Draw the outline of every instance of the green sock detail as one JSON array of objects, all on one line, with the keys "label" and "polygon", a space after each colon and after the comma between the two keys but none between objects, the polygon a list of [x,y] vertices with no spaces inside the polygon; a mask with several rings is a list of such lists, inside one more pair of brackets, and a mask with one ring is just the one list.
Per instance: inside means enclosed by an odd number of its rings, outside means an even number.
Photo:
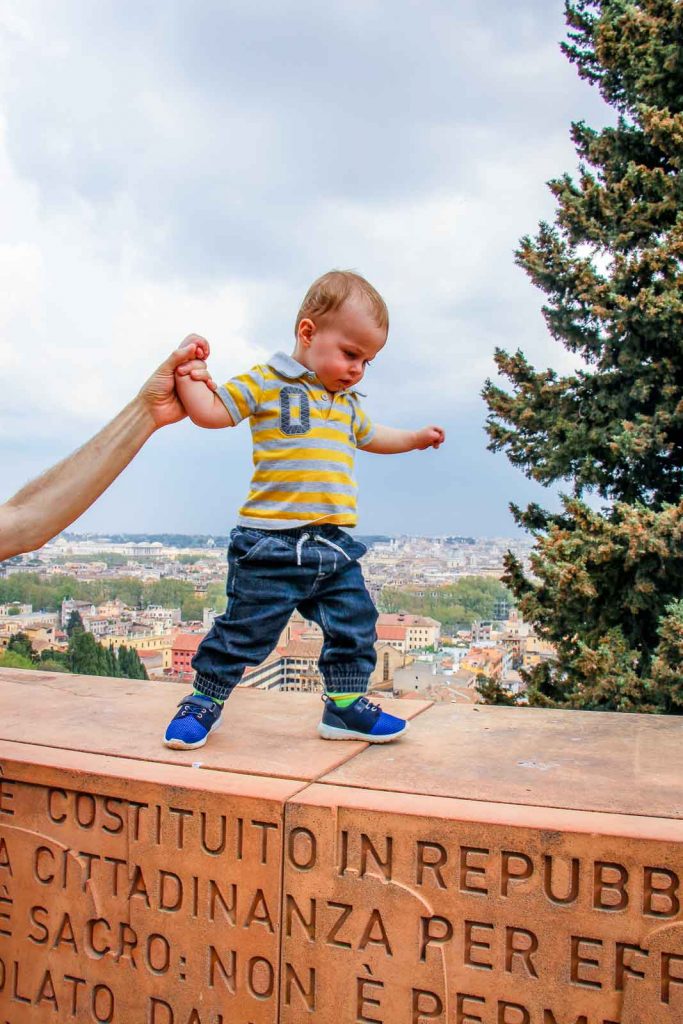
[{"label": "green sock detail", "polygon": [[225,702],[225,699],[221,699],[214,697],[210,697],[195,688],[193,691],[193,695],[201,696],[218,704],[222,706]]},{"label": "green sock detail", "polygon": [[347,707],[360,697],[364,695],[363,693],[355,693],[351,694],[345,693],[334,693],[330,692],[326,694],[338,707],[343,708]]}]

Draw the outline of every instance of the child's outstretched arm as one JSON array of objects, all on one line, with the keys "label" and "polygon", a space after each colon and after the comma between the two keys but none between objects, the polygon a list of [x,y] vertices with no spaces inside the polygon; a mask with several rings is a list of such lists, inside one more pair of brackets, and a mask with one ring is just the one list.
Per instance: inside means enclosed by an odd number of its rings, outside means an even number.
[{"label": "child's outstretched arm", "polygon": [[374,434],[371,441],[366,445],[361,446],[363,451],[379,454],[396,454],[416,450],[423,450],[430,447],[437,448],[445,441],[445,431],[439,426],[428,426],[414,431],[395,428],[376,424]]},{"label": "child's outstretched arm", "polygon": [[191,340],[187,348],[187,361],[177,368],[175,378],[176,388],[179,398],[191,420],[197,425],[208,428],[230,427],[234,425],[232,418],[221,400],[216,393],[216,386],[211,377],[204,361],[209,353],[208,342],[198,336],[191,336]]}]

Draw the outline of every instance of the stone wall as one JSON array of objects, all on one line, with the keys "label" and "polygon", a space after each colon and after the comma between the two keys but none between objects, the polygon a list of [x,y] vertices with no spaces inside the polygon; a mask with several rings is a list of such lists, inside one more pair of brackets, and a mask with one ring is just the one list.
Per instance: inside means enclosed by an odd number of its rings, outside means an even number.
[{"label": "stone wall", "polygon": [[268,1022],[340,1024],[678,1024],[683,1020],[683,762],[679,719],[392,702],[392,707],[412,718],[409,733],[397,744],[325,743],[314,732],[321,704],[314,695],[237,691],[226,708],[224,725],[199,752],[167,751],[159,737],[182,690],[170,685],[3,670],[0,684],[0,1023],[91,1021],[121,1024],[264,1024]]}]

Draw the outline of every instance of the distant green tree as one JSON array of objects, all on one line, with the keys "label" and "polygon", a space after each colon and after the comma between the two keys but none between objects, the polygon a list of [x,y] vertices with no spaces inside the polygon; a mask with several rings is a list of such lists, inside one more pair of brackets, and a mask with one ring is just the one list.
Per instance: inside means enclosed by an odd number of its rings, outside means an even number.
[{"label": "distant green tree", "polygon": [[485,675],[478,678],[476,685],[477,691],[481,697],[484,704],[492,705],[513,706],[517,706],[521,703],[519,695],[513,692],[499,681],[491,677]]},{"label": "distant green tree", "polygon": [[136,679],[148,679],[148,675],[146,669],[142,663],[136,650],[124,645],[118,648],[118,662],[119,672],[122,677]]},{"label": "distant green tree", "polygon": [[91,633],[75,631],[69,641],[69,668],[72,673],[90,675],[103,675],[102,668],[101,647]]},{"label": "distant green tree", "polygon": [[[572,125],[572,137],[581,163],[577,181],[567,174],[549,184],[558,206],[554,226],[543,223],[535,239],[523,238],[516,259],[547,297],[544,315],[551,335],[582,361],[576,371],[562,376],[550,369],[536,371],[521,352],[496,351],[497,369],[512,385],[512,394],[489,381],[484,389],[491,449],[505,451],[511,462],[544,486],[564,481],[572,488],[556,515],[533,503],[524,511],[512,505],[514,518],[536,538],[529,577],[512,555],[507,556],[505,580],[519,601],[521,611],[558,650],[557,664],[542,664],[530,671],[529,704],[572,708],[683,713],[682,668],[678,658],[683,590],[683,4],[680,0],[576,0],[565,5],[570,41],[562,47],[583,78],[595,85],[618,115],[616,124],[597,131],[580,122]],[[596,512],[583,499],[595,494],[606,503]]]},{"label": "distant green tree", "polygon": [[73,609],[70,614],[66,626],[66,633],[70,638],[73,634],[73,633],[78,631],[83,632],[85,627],[81,616],[77,609]]},{"label": "distant green tree", "polygon": [[31,643],[26,633],[20,631],[12,636],[8,641],[7,650],[33,661],[37,659]]},{"label": "distant green tree", "polygon": [[36,667],[32,659],[16,652],[7,650],[0,655],[0,668],[10,668],[33,669]]},{"label": "distant green tree", "polygon": [[33,667],[37,667],[40,671],[53,672],[58,672],[63,673],[68,672],[68,668],[61,661],[51,658],[41,659],[39,664]]},{"label": "distant green tree", "polygon": [[463,577],[454,584],[425,591],[423,598],[416,595],[414,591],[389,588],[383,588],[378,605],[381,611],[394,613],[402,611],[434,618],[447,629],[468,628],[474,620],[491,618],[497,601],[509,596],[509,592],[498,580],[484,577]]},{"label": "distant green tree", "polygon": [[68,653],[60,650],[52,650],[46,649],[40,653],[40,659],[38,667],[42,670],[47,670],[46,665],[49,661],[51,670],[56,670],[51,666],[56,665],[61,665],[61,671],[69,672],[68,659]]}]

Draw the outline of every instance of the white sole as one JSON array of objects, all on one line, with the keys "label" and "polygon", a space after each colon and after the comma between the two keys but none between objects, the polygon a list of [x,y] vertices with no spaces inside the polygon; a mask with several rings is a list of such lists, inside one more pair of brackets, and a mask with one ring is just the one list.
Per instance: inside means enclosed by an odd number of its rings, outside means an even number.
[{"label": "white sole", "polygon": [[401,732],[383,736],[374,736],[350,730],[337,728],[320,722],[317,727],[318,734],[324,739],[331,740],[359,740],[372,743],[387,743],[401,738],[408,730],[410,722],[406,721],[404,729]]},{"label": "white sole", "polygon": [[222,716],[216,720],[207,734],[204,738],[193,743],[188,743],[179,739],[163,740],[164,745],[171,749],[180,749],[184,750],[193,749],[203,746],[212,732],[219,728],[222,723]]}]

